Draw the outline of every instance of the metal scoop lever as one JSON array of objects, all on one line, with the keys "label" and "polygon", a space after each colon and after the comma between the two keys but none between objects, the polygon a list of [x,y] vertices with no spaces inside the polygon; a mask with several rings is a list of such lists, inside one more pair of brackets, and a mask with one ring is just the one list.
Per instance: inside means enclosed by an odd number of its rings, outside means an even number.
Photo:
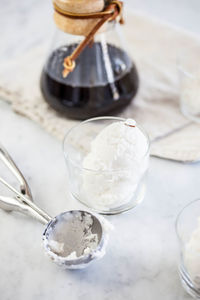
[{"label": "metal scoop lever", "polygon": [[[17,211],[20,208],[24,210],[30,211],[30,207],[36,214],[34,215],[37,216],[38,215],[44,219],[45,223],[48,223],[52,218],[46,212],[41,209],[30,200],[24,196],[24,195],[19,192],[2,178],[0,176],[0,182],[3,184],[13,192],[20,198],[18,199],[22,199],[26,204],[24,205],[20,203],[16,200],[16,202],[14,201],[10,201],[10,204],[17,206],[19,206],[18,207]],[[4,199],[4,205],[9,204],[9,201],[7,200],[2,197],[1,196],[1,201],[3,204],[3,199]],[[26,207],[28,206],[29,208]]]},{"label": "metal scoop lever", "polygon": [[26,180],[21,172],[18,168],[5,148],[0,144],[0,158],[12,173],[18,181],[20,185],[20,189],[21,193],[28,196],[28,198],[32,200],[32,195],[29,187],[26,181]]},{"label": "metal scoop lever", "polygon": [[0,196],[0,208],[4,210],[9,212],[13,211],[17,211],[24,214],[29,216],[32,217],[40,222],[40,223],[45,224],[47,223],[46,219],[33,210],[33,209],[26,204],[24,204],[18,196],[15,198],[3,196]]}]

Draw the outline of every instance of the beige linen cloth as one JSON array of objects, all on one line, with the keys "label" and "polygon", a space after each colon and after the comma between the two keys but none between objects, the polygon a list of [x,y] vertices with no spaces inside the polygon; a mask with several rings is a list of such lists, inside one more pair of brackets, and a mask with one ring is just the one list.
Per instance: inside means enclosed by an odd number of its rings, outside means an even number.
[{"label": "beige linen cloth", "polygon": [[[124,30],[126,38],[128,42],[129,51],[137,65],[139,71],[141,84],[139,92],[135,100],[119,115],[128,118],[135,118],[138,123],[142,124],[148,133],[152,142],[151,151],[151,155],[169,159],[187,162],[200,160],[200,126],[187,120],[180,112],[179,107],[179,91],[177,66],[177,56],[180,51],[189,47],[198,47],[200,52],[200,42],[196,36],[153,19],[138,13],[129,13]],[[41,46],[33,49],[23,57],[20,57],[14,61],[10,61],[0,66],[0,97],[11,102],[14,111],[25,116],[38,123],[46,130],[59,139],[62,139],[68,129],[79,121],[70,120],[61,116],[47,105],[42,98],[39,87],[39,81],[41,70],[47,55],[47,48]]]}]

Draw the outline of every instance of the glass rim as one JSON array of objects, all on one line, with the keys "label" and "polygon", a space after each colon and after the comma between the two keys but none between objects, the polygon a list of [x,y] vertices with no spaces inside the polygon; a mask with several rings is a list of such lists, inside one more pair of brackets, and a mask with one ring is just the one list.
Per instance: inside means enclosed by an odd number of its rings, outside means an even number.
[{"label": "glass rim", "polygon": [[[114,172],[127,171],[131,169],[131,168],[112,169],[110,170],[96,170],[82,167],[72,159],[70,157],[65,150],[65,143],[67,139],[67,138],[72,131],[78,127],[84,125],[82,124],[88,123],[93,121],[104,120],[108,120],[125,121],[126,119],[121,117],[109,116],[100,116],[102,117],[98,117],[90,118],[79,123],[71,127],[66,133],[63,139],[62,146],[63,151],[65,160],[67,161],[69,160],[73,165],[82,170],[83,170],[96,173],[110,173]],[[146,138],[147,140],[147,149],[145,153],[142,157],[141,160],[142,160],[148,155],[150,148],[150,140],[148,135],[144,129],[143,128],[143,127],[137,124],[138,127],[142,132]]]},{"label": "glass rim", "polygon": [[183,213],[187,208],[191,206],[195,203],[199,201],[200,203],[200,198],[198,198],[192,201],[187,204],[181,209],[176,217],[175,224],[175,228],[176,234],[180,242],[182,242],[182,240],[179,234],[178,228],[178,224],[181,217]]}]

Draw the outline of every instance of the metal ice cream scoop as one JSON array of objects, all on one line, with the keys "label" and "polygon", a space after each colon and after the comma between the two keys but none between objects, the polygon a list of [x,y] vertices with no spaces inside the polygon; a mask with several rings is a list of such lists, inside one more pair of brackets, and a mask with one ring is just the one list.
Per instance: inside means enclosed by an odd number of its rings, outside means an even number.
[{"label": "metal ice cream scoop", "polygon": [[84,268],[95,259],[100,258],[104,255],[107,238],[103,225],[104,219],[86,211],[79,210],[75,210],[64,212],[53,218],[50,216],[43,210],[33,203],[32,195],[29,187],[24,177],[6,150],[0,144],[0,158],[15,176],[20,184],[20,192],[3,179],[0,176],[0,182],[17,195],[14,197],[0,196],[0,208],[6,211],[18,211],[35,218],[37,220],[46,225],[43,235],[43,242],[45,251],[55,263],[66,268],[73,269]]}]

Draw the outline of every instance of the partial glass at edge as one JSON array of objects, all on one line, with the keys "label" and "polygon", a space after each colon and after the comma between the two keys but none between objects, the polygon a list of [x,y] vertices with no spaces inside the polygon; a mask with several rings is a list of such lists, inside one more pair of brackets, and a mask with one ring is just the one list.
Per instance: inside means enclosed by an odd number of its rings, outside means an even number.
[{"label": "partial glass at edge", "polygon": [[[178,240],[179,246],[179,273],[182,284],[185,290],[192,296],[197,299],[200,299],[200,282],[198,278],[200,273],[200,267],[197,274],[191,267],[191,262],[194,266],[194,261],[188,261],[188,257],[191,253],[191,247],[189,248],[189,243],[194,232],[200,225],[200,199],[198,199],[193,201],[184,207],[178,215],[176,221],[176,232]],[[191,256],[193,260],[195,256]],[[200,246],[200,239],[199,244]]]},{"label": "partial glass at edge", "polygon": [[124,199],[123,204],[118,205],[110,207],[98,208],[93,205],[92,201],[88,200],[83,191],[82,190],[82,186],[83,174],[86,173],[92,176],[98,173],[98,174],[109,177],[110,176],[120,174],[120,177],[123,172],[127,172],[127,170],[97,171],[84,169],[82,166],[82,161],[84,157],[89,151],[91,142],[95,137],[102,129],[115,121],[123,121],[126,119],[115,117],[96,117],[98,118],[93,118],[80,123],[68,131],[64,139],[63,146],[64,153],[67,167],[69,185],[71,193],[74,197],[83,204],[90,208],[99,213],[106,214],[117,214],[128,210],[136,206],[141,203],[143,199],[145,194],[146,184],[146,176],[148,167],[149,155],[149,141],[148,137],[142,128],[140,127],[141,130],[147,139],[147,145],[148,149],[143,159],[143,162],[145,166],[145,169],[141,177],[139,178],[136,190],[135,190],[134,194],[130,195],[129,199]]}]

